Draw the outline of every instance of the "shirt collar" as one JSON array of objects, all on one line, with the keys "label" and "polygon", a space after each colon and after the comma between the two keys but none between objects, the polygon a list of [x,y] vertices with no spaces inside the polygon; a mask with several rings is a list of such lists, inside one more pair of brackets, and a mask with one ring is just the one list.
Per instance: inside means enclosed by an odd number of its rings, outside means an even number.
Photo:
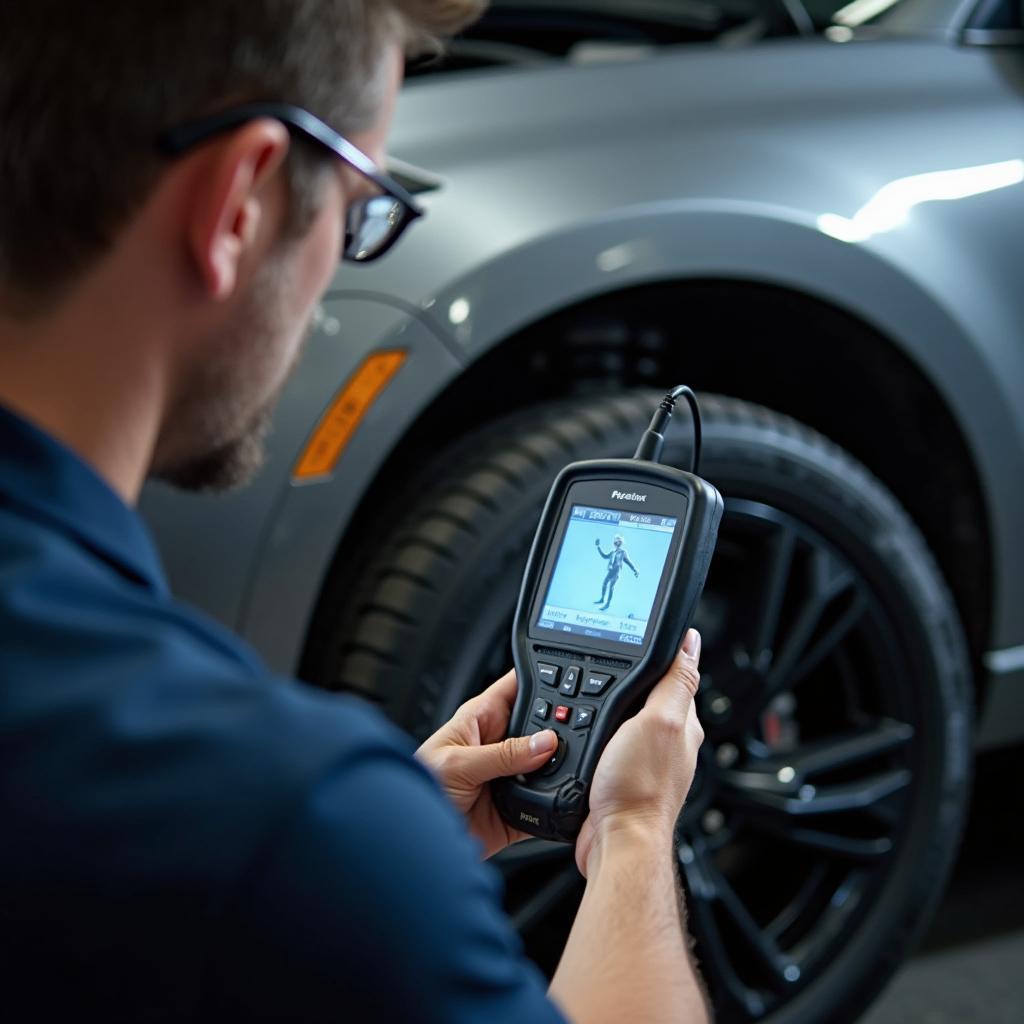
[{"label": "shirt collar", "polygon": [[0,405],[0,504],[27,511],[36,519],[67,534],[109,562],[123,574],[159,593],[168,593],[168,587],[154,543],[139,514],[127,505],[85,461],[50,435],[4,407]]}]

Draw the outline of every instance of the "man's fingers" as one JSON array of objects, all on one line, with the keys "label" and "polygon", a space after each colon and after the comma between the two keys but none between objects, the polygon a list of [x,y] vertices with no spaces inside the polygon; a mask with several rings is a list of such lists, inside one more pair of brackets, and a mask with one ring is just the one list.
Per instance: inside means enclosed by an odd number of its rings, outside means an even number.
[{"label": "man's fingers", "polygon": [[701,648],[700,634],[694,629],[688,629],[683,645],[663,679],[653,688],[644,706],[673,716],[685,711],[698,689],[700,677],[698,668]]},{"label": "man's fingers", "polygon": [[478,785],[499,777],[531,772],[537,769],[552,756],[557,745],[557,735],[551,730],[544,730],[530,736],[510,737],[499,742],[476,747],[461,748],[459,754],[467,780]]}]

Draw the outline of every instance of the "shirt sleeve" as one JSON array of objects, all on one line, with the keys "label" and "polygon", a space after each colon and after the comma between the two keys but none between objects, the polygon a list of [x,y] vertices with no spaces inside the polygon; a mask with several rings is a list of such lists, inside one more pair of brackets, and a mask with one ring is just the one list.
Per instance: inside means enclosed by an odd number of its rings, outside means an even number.
[{"label": "shirt sleeve", "polygon": [[523,955],[521,944],[501,908],[501,878],[493,867],[479,861],[479,848],[428,772],[406,754],[382,742],[345,756],[320,778],[255,861],[226,919],[222,959],[216,966],[210,986],[214,1008],[228,1019],[310,1021],[368,1020],[457,1024],[464,1022],[554,1024],[565,1020],[547,998],[543,976]]}]

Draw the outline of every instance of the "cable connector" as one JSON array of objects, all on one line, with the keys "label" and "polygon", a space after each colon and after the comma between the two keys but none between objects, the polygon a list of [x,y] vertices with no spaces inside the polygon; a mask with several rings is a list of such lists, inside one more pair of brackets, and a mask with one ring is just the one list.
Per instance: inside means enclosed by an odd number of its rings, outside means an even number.
[{"label": "cable connector", "polygon": [[685,396],[690,406],[693,418],[694,432],[694,440],[690,471],[697,475],[701,448],[701,424],[699,408],[695,394],[689,387],[680,385],[668,392],[653,414],[650,424],[642,437],[634,455],[634,459],[655,462],[660,462],[665,439],[664,435],[679,397]]}]

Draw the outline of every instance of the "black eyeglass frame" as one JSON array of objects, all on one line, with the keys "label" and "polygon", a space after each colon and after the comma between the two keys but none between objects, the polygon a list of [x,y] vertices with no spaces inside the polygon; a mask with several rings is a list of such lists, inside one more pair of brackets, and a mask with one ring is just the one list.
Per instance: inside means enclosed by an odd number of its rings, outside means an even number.
[{"label": "black eyeglass frame", "polygon": [[[202,117],[165,131],[159,138],[160,149],[166,156],[176,156],[224,132],[261,117],[279,121],[292,131],[324,148],[381,189],[383,193],[397,201],[402,207],[401,219],[382,247],[369,256],[360,259],[348,255],[349,235],[346,227],[346,243],[341,256],[346,262],[365,263],[374,261],[389,251],[412,222],[424,216],[426,211],[419,205],[411,193],[386,173],[368,156],[320,119],[305,109],[291,104],[274,102],[261,102],[240,105]],[[356,200],[349,214],[367,200]]]}]

